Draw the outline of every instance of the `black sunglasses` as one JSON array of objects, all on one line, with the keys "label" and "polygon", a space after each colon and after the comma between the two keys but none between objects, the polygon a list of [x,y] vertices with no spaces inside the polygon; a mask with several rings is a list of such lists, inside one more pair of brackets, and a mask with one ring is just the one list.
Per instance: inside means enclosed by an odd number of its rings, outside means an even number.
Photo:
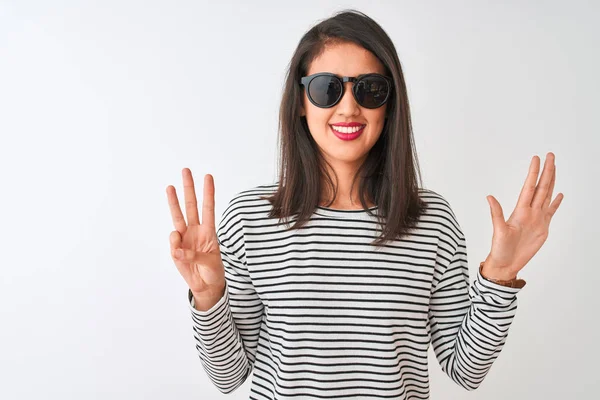
[{"label": "black sunglasses", "polygon": [[324,72],[302,77],[299,83],[304,86],[309,100],[314,105],[321,108],[330,108],[337,104],[343,96],[345,91],[344,83],[353,81],[352,92],[357,103],[363,107],[373,109],[383,106],[389,98],[392,88],[392,78],[376,73],[363,74],[356,77],[340,77],[334,74]]}]

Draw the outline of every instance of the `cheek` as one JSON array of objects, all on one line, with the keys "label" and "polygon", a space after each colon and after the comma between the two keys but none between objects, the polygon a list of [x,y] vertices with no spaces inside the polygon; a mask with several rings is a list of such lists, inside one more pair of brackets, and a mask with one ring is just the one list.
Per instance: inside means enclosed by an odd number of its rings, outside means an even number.
[{"label": "cheek", "polygon": [[365,116],[366,116],[367,122],[373,125],[378,127],[382,127],[385,121],[386,111],[385,107],[384,107],[377,109],[368,111]]},{"label": "cheek", "polygon": [[331,119],[332,113],[331,109],[322,109],[315,106],[311,104],[306,110],[306,116],[307,122],[309,126],[314,132],[312,133],[317,133],[328,127],[328,124]]}]

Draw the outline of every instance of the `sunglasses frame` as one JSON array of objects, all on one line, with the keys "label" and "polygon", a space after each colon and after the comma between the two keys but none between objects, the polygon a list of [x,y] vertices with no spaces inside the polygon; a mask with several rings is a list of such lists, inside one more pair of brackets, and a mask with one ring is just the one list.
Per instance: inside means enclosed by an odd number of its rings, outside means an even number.
[{"label": "sunglasses frame", "polygon": [[[324,72],[320,72],[307,76],[301,77],[300,84],[304,86],[307,96],[310,102],[317,107],[322,108],[330,108],[338,104],[345,94],[346,88],[344,84],[347,82],[352,82],[352,93],[355,100],[361,107],[372,109],[378,108],[386,104],[390,97],[390,95],[393,89],[393,82],[392,78],[381,74],[375,73],[362,74],[356,77],[343,76],[341,77],[332,73]],[[359,80],[373,76],[382,78],[386,81],[389,87],[388,89],[388,93],[381,105],[374,107],[367,107],[362,105],[358,100],[356,92],[355,93],[356,84]],[[336,78],[340,82],[342,90],[339,97],[335,101],[334,103],[328,106],[324,106],[316,103],[310,95],[309,86],[313,79],[321,76],[327,76]]]}]

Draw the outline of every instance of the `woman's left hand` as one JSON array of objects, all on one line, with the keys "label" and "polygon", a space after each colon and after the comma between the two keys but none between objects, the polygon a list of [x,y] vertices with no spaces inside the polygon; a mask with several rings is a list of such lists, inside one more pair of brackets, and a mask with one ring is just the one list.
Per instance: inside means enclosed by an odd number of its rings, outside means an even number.
[{"label": "woman's left hand", "polygon": [[498,201],[491,195],[487,197],[491,212],[493,227],[492,249],[485,261],[482,273],[485,277],[504,280],[513,279],[538,251],[547,239],[551,220],[564,198],[560,192],[550,204],[555,183],[556,170],[554,153],[549,152],[546,156],[543,172],[539,182],[536,186],[540,168],[540,159],[537,155],[533,157],[529,168],[529,172],[515,208],[509,219],[505,222],[502,208]]}]

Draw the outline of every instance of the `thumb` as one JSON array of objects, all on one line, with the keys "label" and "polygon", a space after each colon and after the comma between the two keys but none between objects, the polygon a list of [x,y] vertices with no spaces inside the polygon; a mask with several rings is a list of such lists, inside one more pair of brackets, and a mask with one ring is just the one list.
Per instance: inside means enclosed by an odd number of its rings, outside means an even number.
[{"label": "thumb", "polygon": [[188,263],[201,264],[205,264],[207,261],[207,254],[199,251],[196,251],[192,249],[176,248],[174,251],[174,256],[177,260]]},{"label": "thumb", "polygon": [[173,253],[174,258],[181,261],[188,262],[192,262],[194,261],[196,257],[196,253],[194,250],[190,249],[186,249],[179,247],[178,248],[174,248]]},{"label": "thumb", "polygon": [[489,195],[486,198],[490,207],[492,221],[494,228],[502,226],[505,221],[502,208],[500,204],[493,196]]}]

